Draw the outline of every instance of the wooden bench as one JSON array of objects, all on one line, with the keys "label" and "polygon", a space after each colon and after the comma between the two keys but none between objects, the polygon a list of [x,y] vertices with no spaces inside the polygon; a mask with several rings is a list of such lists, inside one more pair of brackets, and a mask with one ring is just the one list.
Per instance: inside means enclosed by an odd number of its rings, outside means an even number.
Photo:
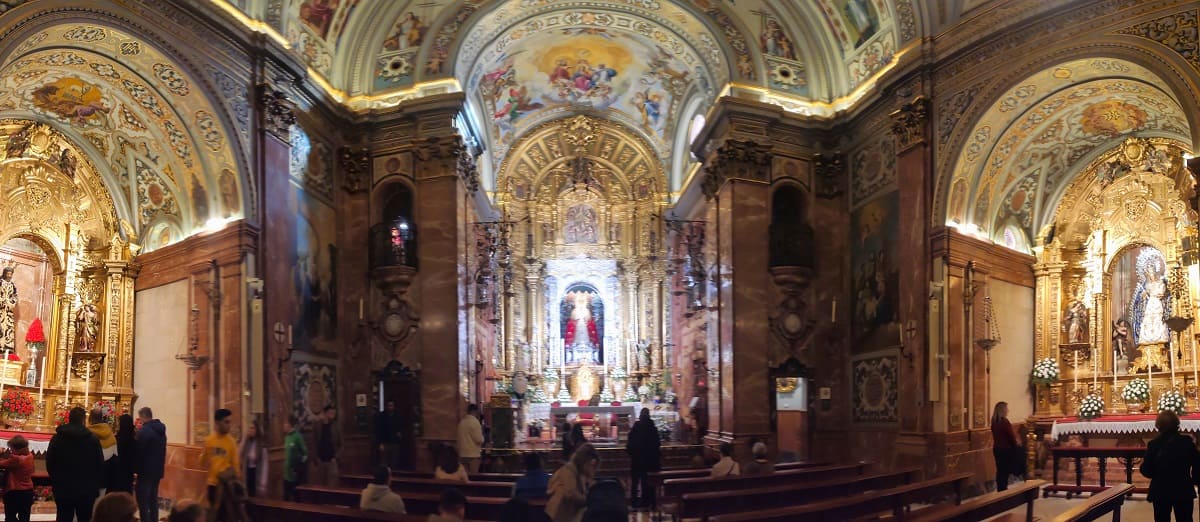
[{"label": "wooden bench", "polygon": [[[457,488],[467,496],[490,497],[511,497],[514,482],[489,482],[477,481],[461,482],[424,478],[393,478],[390,488],[398,493],[440,493],[450,487]],[[373,476],[361,475],[342,475],[340,483],[344,487],[362,490],[372,481]]]},{"label": "wooden bench", "polygon": [[698,518],[704,520],[716,515],[756,510],[794,506],[800,504],[835,497],[862,493],[868,491],[888,489],[915,482],[921,477],[921,471],[915,468],[896,472],[880,473],[808,483],[792,484],[762,488],[684,494],[680,500],[677,512],[682,519]]},{"label": "wooden bench", "polygon": [[1003,514],[1022,505],[1026,506],[1024,517],[1010,516],[1013,520],[1023,520],[1033,522],[1033,505],[1039,494],[1039,489],[1047,482],[1039,480],[1030,480],[1004,491],[989,493],[973,498],[958,505],[940,505],[914,511],[905,519],[916,522],[974,522]]},{"label": "wooden bench", "polygon": [[[512,473],[475,473],[470,475],[471,481],[494,482],[514,482],[524,474]],[[423,472],[403,470],[392,470],[392,477],[396,479],[405,479],[412,478],[429,479],[433,477],[433,472]]]},{"label": "wooden bench", "polygon": [[[656,503],[663,496],[662,483],[666,480],[680,478],[700,478],[709,477],[711,473],[710,467],[672,469],[648,473],[648,487],[656,492],[655,499]],[[796,462],[776,464],[775,468],[776,472],[827,466],[832,464],[828,462]],[[651,507],[656,509],[657,505]]]},{"label": "wooden bench", "polygon": [[662,513],[674,515],[678,509],[678,500],[685,494],[760,488],[827,480],[862,475],[870,464],[865,462],[855,464],[822,466],[777,472],[767,475],[722,477],[713,479],[708,476],[670,479],[664,480],[657,499],[659,509]]},{"label": "wooden bench", "polygon": [[352,522],[375,521],[408,522],[425,522],[429,515],[396,514],[361,510],[347,507],[327,505],[318,505],[259,498],[247,498],[245,507],[248,517],[255,522]]},{"label": "wooden bench", "polygon": [[1055,518],[1053,522],[1088,522],[1096,520],[1105,515],[1111,513],[1113,522],[1120,522],[1123,503],[1127,496],[1134,492],[1135,488],[1130,484],[1121,484],[1094,495],[1087,500]]},{"label": "wooden bench", "polygon": [[[307,485],[296,488],[297,499],[306,504],[322,504],[358,508],[361,491],[347,488],[334,488],[319,486]],[[495,520],[499,518],[502,507],[510,499],[506,497],[477,497],[467,496],[467,518],[478,520]],[[428,515],[436,513],[441,491],[434,493],[397,492],[404,499],[407,513]],[[546,499],[527,499],[532,506],[545,506]]]},{"label": "wooden bench", "polygon": [[768,522],[831,521],[840,522],[890,512],[895,520],[907,520],[920,511],[911,513],[907,511],[909,505],[918,502],[939,501],[946,496],[953,496],[955,505],[961,503],[962,491],[974,476],[970,473],[961,473],[894,488],[791,507],[751,511],[711,517],[709,522],[736,522],[745,521]]}]

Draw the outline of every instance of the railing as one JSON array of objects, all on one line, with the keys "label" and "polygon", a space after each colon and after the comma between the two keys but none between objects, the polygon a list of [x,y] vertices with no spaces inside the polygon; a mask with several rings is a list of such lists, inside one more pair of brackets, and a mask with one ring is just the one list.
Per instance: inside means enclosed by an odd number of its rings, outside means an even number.
[{"label": "railing", "polygon": [[[1044,497],[1055,492],[1065,492],[1068,498],[1079,493],[1096,493],[1107,490],[1107,459],[1114,458],[1124,465],[1126,483],[1132,484],[1135,459],[1140,460],[1145,454],[1145,447],[1050,447],[1053,470],[1053,484],[1045,487],[1042,492]],[[1085,458],[1098,458],[1099,485],[1083,485],[1083,462]],[[1059,484],[1059,459],[1074,459],[1075,471],[1075,485]],[[1133,487],[1132,493],[1146,493],[1149,489],[1142,487]]]},{"label": "railing", "polygon": [[417,267],[417,243],[415,231],[411,226],[398,227],[388,223],[380,223],[371,227],[369,242],[369,265],[371,269],[387,267],[405,266],[415,268]]}]

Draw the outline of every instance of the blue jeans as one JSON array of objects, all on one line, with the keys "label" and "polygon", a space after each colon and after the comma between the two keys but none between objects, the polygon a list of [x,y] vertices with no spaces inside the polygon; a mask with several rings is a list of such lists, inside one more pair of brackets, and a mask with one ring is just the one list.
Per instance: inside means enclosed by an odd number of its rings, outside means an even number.
[{"label": "blue jeans", "polygon": [[139,508],[140,519],[144,521],[156,521],[159,519],[158,510],[158,494],[159,484],[161,479],[155,479],[138,477],[135,488],[137,501]]}]

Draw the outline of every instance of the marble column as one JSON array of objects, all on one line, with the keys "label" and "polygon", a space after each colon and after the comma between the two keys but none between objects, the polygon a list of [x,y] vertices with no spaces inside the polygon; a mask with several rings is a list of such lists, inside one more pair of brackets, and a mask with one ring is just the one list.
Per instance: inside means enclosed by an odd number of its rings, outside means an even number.
[{"label": "marble column", "polygon": [[[414,284],[419,288],[417,306],[421,317],[419,333],[422,419],[422,439],[426,442],[453,442],[456,438],[456,427],[463,408],[459,386],[460,358],[467,354],[467,321],[466,292],[469,275],[465,273],[467,226],[465,215],[468,195],[479,189],[474,165],[459,137],[451,135],[426,139],[413,145],[417,158],[415,195],[417,236],[421,241],[418,253],[419,272]],[[418,447],[418,461],[429,457],[428,452]]]},{"label": "marble column", "polygon": [[[769,238],[765,232],[771,222],[768,208],[769,184],[770,146],[752,141],[727,140],[710,155],[705,168],[704,193],[716,210],[715,231],[707,236],[715,242],[716,264],[716,296],[710,295],[705,305],[717,308],[717,360],[709,360],[709,366],[717,368],[720,407],[716,431],[719,438],[735,441],[769,436],[769,387],[767,371],[768,345],[763,341],[769,337],[769,291],[771,283],[768,268]],[[734,442],[740,453],[747,452],[746,444]]]}]

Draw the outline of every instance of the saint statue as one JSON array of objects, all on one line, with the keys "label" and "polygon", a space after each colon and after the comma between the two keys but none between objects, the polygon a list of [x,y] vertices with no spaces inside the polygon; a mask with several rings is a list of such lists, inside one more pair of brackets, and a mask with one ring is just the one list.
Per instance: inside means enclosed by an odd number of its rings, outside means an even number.
[{"label": "saint statue", "polygon": [[1161,256],[1156,250],[1146,249],[1139,255],[1136,265],[1138,279],[1130,307],[1129,316],[1132,320],[1133,341],[1135,345],[1165,343],[1169,341],[1169,332],[1165,322],[1170,310],[1170,301],[1165,274],[1165,264]]},{"label": "saint statue", "polygon": [[639,341],[636,346],[638,359],[639,371],[650,371],[651,367],[650,360],[650,344],[643,339]]},{"label": "saint statue", "polygon": [[1064,321],[1064,325],[1067,332],[1068,343],[1074,344],[1087,342],[1088,334],[1088,309],[1081,300],[1075,300],[1070,305]]},{"label": "saint statue", "polygon": [[1129,357],[1131,344],[1130,335],[1130,324],[1126,319],[1122,318],[1113,323],[1112,338],[1112,347],[1114,354],[1114,367],[1119,374],[1127,373],[1129,365]]},{"label": "saint statue", "polygon": [[85,303],[76,314],[75,319],[76,349],[81,352],[91,352],[95,351],[99,325],[98,320],[98,312],[96,306],[91,303]]},{"label": "saint statue", "polygon": [[16,325],[15,314],[18,304],[17,289],[12,280],[14,269],[10,267],[5,267],[0,278],[0,351],[6,351],[15,352]]}]

